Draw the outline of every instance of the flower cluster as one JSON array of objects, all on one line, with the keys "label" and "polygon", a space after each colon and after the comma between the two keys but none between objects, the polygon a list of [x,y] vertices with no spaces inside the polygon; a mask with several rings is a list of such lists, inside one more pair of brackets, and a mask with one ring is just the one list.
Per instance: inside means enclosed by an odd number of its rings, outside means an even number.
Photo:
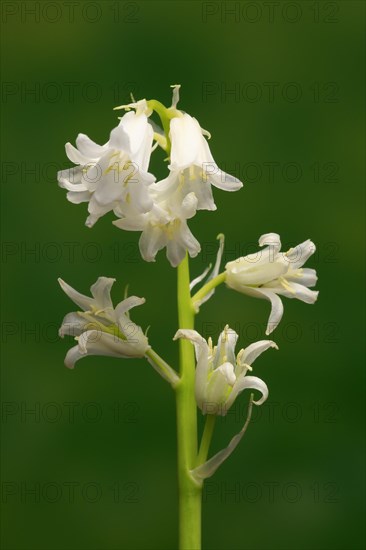
[{"label": "flower cluster", "polygon": [[[66,155],[77,167],[58,172],[59,185],[68,191],[67,197],[70,202],[77,203],[87,202],[89,215],[86,221],[87,227],[92,227],[100,217],[112,210],[117,217],[113,224],[124,230],[142,232],[139,243],[141,255],[147,261],[154,261],[158,251],[166,247],[168,260],[174,268],[181,262],[187,251],[193,258],[200,252],[200,244],[189,229],[187,222],[199,210],[216,210],[211,186],[228,191],[235,191],[243,187],[240,181],[219,169],[213,158],[205,136],[209,134],[203,130],[196,119],[176,108],[179,98],[179,86],[174,86],[172,107],[166,108],[155,100],[141,100],[122,107],[128,110],[121,118],[119,125],[113,129],[108,142],[102,146],[95,143],[84,134],[79,134],[76,140],[76,148],[69,143],[66,144]],[[170,155],[169,175],[159,182],[149,171],[150,158],[153,151],[159,144]],[[164,128],[164,133],[150,118],[154,110],[159,114]]]}]

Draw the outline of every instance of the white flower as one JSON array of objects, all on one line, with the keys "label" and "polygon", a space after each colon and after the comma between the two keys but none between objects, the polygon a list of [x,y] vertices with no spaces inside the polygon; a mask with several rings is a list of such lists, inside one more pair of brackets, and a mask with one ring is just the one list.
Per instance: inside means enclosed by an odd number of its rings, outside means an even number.
[{"label": "white flower", "polygon": [[259,246],[268,246],[257,253],[251,254],[237,259],[226,264],[226,284],[231,288],[248,295],[269,300],[272,307],[265,334],[269,335],[278,326],[283,314],[283,304],[278,294],[290,298],[296,298],[306,303],[311,304],[315,302],[319,293],[308,288],[315,286],[317,279],[316,270],[302,267],[309,257],[315,252],[316,248],[313,242],[308,240],[291,249],[285,253],[280,253],[281,244],[279,234],[270,233],[261,236],[259,240]]},{"label": "white flower", "polygon": [[[154,205],[151,211],[145,214],[133,213],[113,222],[113,224],[122,229],[132,231],[142,231],[139,244],[141,254],[145,261],[154,261],[158,251],[166,247],[167,258],[174,268],[184,259],[187,250],[191,257],[196,257],[200,250],[200,245],[188,227],[187,220],[191,218],[196,214],[197,204],[197,197],[193,192],[183,195],[180,189],[171,190],[166,180],[151,185],[150,190]],[[123,213],[117,209],[115,214],[119,215]]]},{"label": "white flower", "polygon": [[110,292],[115,279],[103,277],[99,277],[97,281],[92,285],[91,290],[92,297],[82,295],[62,280],[59,279],[60,286],[73,302],[80,307],[83,311],[73,312],[66,315],[59,331],[61,337],[67,335],[74,336],[79,343],[69,350],[65,358],[65,365],[69,368],[73,368],[76,361],[88,355],[102,355],[118,357],[143,357],[150,348],[148,341],[141,328],[129,320],[128,311],[132,308],[144,303],[146,299],[133,296],[129,297],[122,301],[114,308],[110,296]]},{"label": "white flower", "polygon": [[66,144],[66,152],[70,160],[79,166],[71,169],[63,170],[58,173],[58,179],[60,186],[68,190],[67,199],[74,203],[88,202],[89,216],[85,224],[90,227],[104,214],[119,207],[127,211],[131,204],[139,212],[146,212],[150,210],[153,204],[148,190],[149,186],[156,179],[148,171],[153,139],[153,130],[144,113],[127,112],[121,119],[120,123],[111,133],[109,141],[103,146],[97,145],[84,134],[79,134],[76,141],[77,149],[69,143]]},{"label": "white flower", "polygon": [[213,158],[207,142],[203,134],[208,134],[200,126],[197,120],[185,113],[172,119],[170,123],[171,161],[169,166],[170,174],[167,178],[174,188],[180,186],[188,193],[194,192],[197,198],[197,210],[217,210],[212,194],[211,185],[226,191],[237,191],[244,185],[236,178],[220,170]]},{"label": "white flower", "polygon": [[251,365],[260,354],[271,347],[278,349],[274,342],[265,340],[254,343],[243,349],[235,357],[235,348],[238,336],[234,331],[227,326],[220,335],[217,347],[213,348],[211,338],[208,342],[194,330],[179,329],[174,338],[184,338],[189,340],[194,344],[197,361],[195,383],[195,392],[197,404],[204,414],[226,415],[236,398],[245,388],[257,389],[262,395],[258,401],[253,401],[257,405],[261,404],[268,398],[268,388],[262,380],[253,376],[246,376],[247,372],[252,370]]}]

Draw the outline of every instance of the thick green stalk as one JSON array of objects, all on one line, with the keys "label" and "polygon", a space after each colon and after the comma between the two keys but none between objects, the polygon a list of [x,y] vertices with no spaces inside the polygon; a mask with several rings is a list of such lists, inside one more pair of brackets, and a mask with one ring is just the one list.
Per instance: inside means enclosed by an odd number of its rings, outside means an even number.
[{"label": "thick green stalk", "polygon": [[[202,487],[194,481],[189,472],[195,467],[197,458],[197,408],[194,389],[195,371],[195,365],[194,350],[192,345],[187,339],[179,339],[180,351],[180,373],[181,379],[176,388],[177,418],[178,460],[179,508],[179,550],[199,550],[201,546],[201,499]],[[187,255],[178,267],[178,307],[179,329],[194,329],[194,312],[191,300],[189,286],[190,282],[188,257]]]}]

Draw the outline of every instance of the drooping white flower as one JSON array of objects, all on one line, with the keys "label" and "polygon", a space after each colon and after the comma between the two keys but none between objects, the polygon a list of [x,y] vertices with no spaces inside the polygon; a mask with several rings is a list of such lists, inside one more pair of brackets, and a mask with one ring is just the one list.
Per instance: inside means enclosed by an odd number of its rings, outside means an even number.
[{"label": "drooping white flower", "polygon": [[200,245],[188,227],[187,220],[191,218],[196,214],[197,204],[197,197],[193,192],[183,195],[180,189],[170,190],[165,180],[152,185],[150,191],[154,205],[150,212],[143,214],[136,212],[132,215],[125,215],[122,208],[116,210],[116,215],[121,215],[121,219],[114,221],[113,224],[122,229],[132,231],[142,231],[139,242],[139,246],[142,257],[147,261],[154,261],[158,251],[166,247],[167,258],[174,268],[184,259],[187,250],[191,257],[196,257],[200,250]]},{"label": "drooping white flower", "polygon": [[226,284],[231,288],[248,295],[269,300],[271,304],[271,311],[266,331],[267,336],[278,326],[283,314],[283,305],[279,295],[289,298],[296,298],[306,303],[313,304],[318,296],[318,292],[309,289],[317,283],[316,270],[302,267],[309,257],[315,252],[316,248],[312,241],[308,240],[289,250],[285,253],[280,253],[281,243],[279,235],[274,233],[270,233],[261,236],[258,242],[260,246],[268,245],[259,252],[242,257],[227,263],[225,267],[226,277]]},{"label": "drooping white flower", "polygon": [[81,294],[59,278],[60,286],[72,301],[83,310],[66,314],[58,333],[62,338],[66,335],[74,336],[78,344],[69,350],[65,358],[65,365],[69,368],[74,368],[75,362],[88,355],[103,355],[123,358],[136,357],[143,357],[150,348],[148,341],[141,328],[129,319],[128,310],[144,303],[145,299],[134,296],[130,296],[122,301],[114,308],[111,299],[110,292],[115,279],[104,277],[100,277],[91,287],[92,298]]},{"label": "drooping white flower", "polygon": [[170,131],[171,149],[168,182],[172,187],[182,187],[186,193],[194,192],[197,198],[197,210],[216,210],[211,187],[212,185],[220,189],[228,191],[237,191],[244,185],[236,178],[219,169],[214,160],[204,134],[208,135],[200,126],[197,120],[186,113],[172,119],[170,123]]},{"label": "drooping white flower", "polygon": [[122,117],[119,125],[111,132],[109,141],[103,146],[97,145],[84,134],[79,134],[76,140],[77,149],[69,143],[65,144],[68,158],[78,166],[74,168],[63,170],[58,173],[58,180],[61,187],[68,189],[67,197],[69,201],[75,203],[88,202],[89,216],[85,224],[90,227],[102,216],[108,212],[114,210],[120,205],[124,205],[125,211],[131,205],[137,212],[146,212],[150,210],[153,204],[149,192],[149,187],[156,179],[148,171],[153,139],[153,130],[146,115],[142,112],[128,112]]},{"label": "drooping white flower", "polygon": [[174,338],[184,338],[189,340],[194,344],[197,363],[195,381],[195,395],[198,406],[204,414],[226,415],[238,395],[246,388],[258,390],[262,395],[258,401],[254,401],[255,405],[260,405],[268,398],[268,389],[265,383],[259,377],[247,376],[247,372],[252,370],[251,365],[260,354],[271,347],[278,349],[273,341],[265,340],[254,343],[243,349],[235,357],[235,347],[239,335],[227,326],[220,335],[217,346],[213,348],[211,338],[207,342],[199,333],[193,330],[179,329]]}]

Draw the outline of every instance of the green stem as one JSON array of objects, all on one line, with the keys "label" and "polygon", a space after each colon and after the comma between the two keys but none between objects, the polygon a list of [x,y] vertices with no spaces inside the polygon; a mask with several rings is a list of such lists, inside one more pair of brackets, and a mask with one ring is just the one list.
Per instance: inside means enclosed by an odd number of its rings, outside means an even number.
[{"label": "green stem", "polygon": [[167,142],[166,153],[170,154],[171,146],[170,135],[169,137],[170,131],[170,120],[175,117],[180,116],[180,112],[173,108],[169,108],[165,107],[162,103],[156,100],[148,100],[148,106],[158,114],[161,120],[161,121]]},{"label": "green stem", "polygon": [[215,415],[207,415],[204,430],[201,441],[197,462],[197,466],[203,464],[207,459],[209,449],[214,429],[215,425],[216,417]]},{"label": "green stem", "polygon": [[[197,409],[194,390],[195,372],[195,365],[194,350],[192,345],[187,339],[179,339],[180,351],[180,373],[181,379],[176,388],[177,419],[179,504],[179,550],[199,550],[201,546],[201,502],[202,484],[196,483],[189,472],[196,466],[197,452]],[[178,267],[178,307],[179,329],[194,329],[194,311],[192,305],[189,288],[190,282],[188,256],[184,259]]]},{"label": "green stem", "polygon": [[209,281],[192,297],[192,301],[193,305],[197,302],[198,302],[203,298],[212,290],[220,284],[224,282],[225,282],[226,277],[226,273],[224,272],[218,275]]},{"label": "green stem", "polygon": [[175,388],[180,380],[178,375],[175,370],[171,368],[169,364],[163,359],[151,348],[144,354],[149,362],[157,372]]}]

